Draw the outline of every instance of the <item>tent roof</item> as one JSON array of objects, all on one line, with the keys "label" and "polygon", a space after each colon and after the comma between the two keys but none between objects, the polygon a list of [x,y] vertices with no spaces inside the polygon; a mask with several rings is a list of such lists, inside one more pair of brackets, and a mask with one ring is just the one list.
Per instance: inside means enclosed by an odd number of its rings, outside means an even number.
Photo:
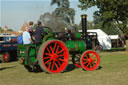
[{"label": "tent roof", "polygon": [[100,29],[90,29],[92,30],[87,30],[87,32],[96,32],[98,36],[100,36],[103,35],[101,36],[108,35]]},{"label": "tent roof", "polygon": [[119,39],[119,36],[117,35],[109,35],[110,39]]},{"label": "tent roof", "polygon": [[[102,37],[107,36],[109,36],[107,34],[100,29],[89,29],[91,30],[87,30],[87,32],[96,32],[98,36]],[[82,32],[82,30],[79,30],[79,32]]]}]

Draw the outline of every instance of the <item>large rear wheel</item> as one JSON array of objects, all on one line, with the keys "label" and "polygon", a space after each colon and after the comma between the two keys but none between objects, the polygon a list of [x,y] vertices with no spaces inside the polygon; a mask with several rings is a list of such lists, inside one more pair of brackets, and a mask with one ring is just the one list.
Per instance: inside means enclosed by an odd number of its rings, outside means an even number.
[{"label": "large rear wheel", "polygon": [[38,55],[38,60],[39,64],[43,71],[50,73],[58,73],[63,72],[66,68],[68,64],[69,58],[69,54],[68,50],[66,46],[62,41],[56,40],[49,40],[47,41],[43,44],[42,45],[39,50]]},{"label": "large rear wheel", "polygon": [[91,71],[97,69],[100,63],[100,58],[98,54],[94,51],[90,50],[86,51],[82,54],[82,55],[80,60],[82,68],[86,70]]}]

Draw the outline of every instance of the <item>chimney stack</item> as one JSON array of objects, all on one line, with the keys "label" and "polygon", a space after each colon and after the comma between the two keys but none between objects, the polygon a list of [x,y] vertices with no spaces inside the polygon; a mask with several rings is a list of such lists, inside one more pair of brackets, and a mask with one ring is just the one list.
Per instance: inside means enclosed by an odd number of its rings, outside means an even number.
[{"label": "chimney stack", "polygon": [[88,15],[84,14],[82,16],[81,14],[82,26],[82,36],[84,40],[86,39],[87,29],[87,16]]}]

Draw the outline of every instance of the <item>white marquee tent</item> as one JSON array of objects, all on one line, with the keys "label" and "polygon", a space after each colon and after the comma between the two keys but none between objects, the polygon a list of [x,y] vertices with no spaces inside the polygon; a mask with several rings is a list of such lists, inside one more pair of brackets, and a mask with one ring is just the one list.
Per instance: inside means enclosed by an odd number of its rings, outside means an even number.
[{"label": "white marquee tent", "polygon": [[98,40],[103,47],[103,49],[111,49],[111,40],[109,36],[104,32],[100,29],[94,29],[92,30],[87,30],[87,32],[96,32],[98,36]]}]

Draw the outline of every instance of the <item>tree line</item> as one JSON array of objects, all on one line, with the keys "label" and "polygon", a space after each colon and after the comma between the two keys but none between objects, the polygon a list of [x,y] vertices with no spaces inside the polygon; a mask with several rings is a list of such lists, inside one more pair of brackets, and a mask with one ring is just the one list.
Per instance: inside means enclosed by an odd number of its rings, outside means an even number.
[{"label": "tree line", "polygon": [[[4,31],[4,30],[1,26],[0,28],[0,33],[3,33]],[[8,31],[12,31],[14,30],[10,28],[8,29],[6,30]]]}]

